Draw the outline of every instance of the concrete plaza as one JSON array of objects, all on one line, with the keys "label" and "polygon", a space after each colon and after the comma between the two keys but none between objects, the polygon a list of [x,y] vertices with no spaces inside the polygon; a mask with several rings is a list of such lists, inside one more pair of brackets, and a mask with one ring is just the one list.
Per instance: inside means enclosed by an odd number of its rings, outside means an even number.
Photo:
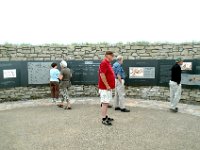
[{"label": "concrete plaza", "polygon": [[72,150],[200,150],[200,144],[199,140],[200,136],[200,106],[180,104],[180,113],[171,113],[168,109],[169,103],[164,102],[127,99],[127,104],[131,111],[130,113],[115,112],[112,108],[109,111],[109,115],[115,119],[113,126],[105,126],[100,123],[100,107],[98,104],[98,98],[77,98],[72,100],[73,104],[73,110],[66,110],[58,108],[48,100],[22,101],[4,103],[0,104],[0,150]]}]

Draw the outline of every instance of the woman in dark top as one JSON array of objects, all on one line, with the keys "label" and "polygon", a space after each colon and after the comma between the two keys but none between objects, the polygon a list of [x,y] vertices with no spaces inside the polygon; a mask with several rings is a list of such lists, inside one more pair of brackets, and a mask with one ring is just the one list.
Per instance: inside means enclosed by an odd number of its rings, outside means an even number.
[{"label": "woman in dark top", "polygon": [[[71,72],[69,68],[67,68],[67,62],[63,60],[62,62],[61,60],[60,67],[61,65],[61,70],[59,78],[60,80],[60,93],[62,96],[61,104],[58,105],[58,106],[63,108],[66,109],[71,109],[71,105],[69,99],[68,89],[71,85],[71,84],[70,80],[72,76]],[[64,107],[64,101],[68,102],[67,103],[66,107]]]}]

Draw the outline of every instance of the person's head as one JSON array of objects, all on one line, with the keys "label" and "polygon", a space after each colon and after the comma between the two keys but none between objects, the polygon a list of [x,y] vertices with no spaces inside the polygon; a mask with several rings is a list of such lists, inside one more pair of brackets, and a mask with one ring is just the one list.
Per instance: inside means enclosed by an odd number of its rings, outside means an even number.
[{"label": "person's head", "polygon": [[60,64],[61,68],[66,68],[67,66],[67,62],[63,60],[62,60]]},{"label": "person's head", "polygon": [[114,57],[114,56],[113,52],[109,51],[107,51],[105,55],[105,57],[109,62],[113,61]]},{"label": "person's head", "polygon": [[182,58],[177,58],[176,61],[177,64],[182,65],[183,63],[183,62]]},{"label": "person's head", "polygon": [[121,64],[123,64],[123,56],[119,55],[118,57],[117,55],[117,61]]},{"label": "person's head", "polygon": [[57,64],[56,63],[52,63],[51,66],[53,68],[57,68]]}]

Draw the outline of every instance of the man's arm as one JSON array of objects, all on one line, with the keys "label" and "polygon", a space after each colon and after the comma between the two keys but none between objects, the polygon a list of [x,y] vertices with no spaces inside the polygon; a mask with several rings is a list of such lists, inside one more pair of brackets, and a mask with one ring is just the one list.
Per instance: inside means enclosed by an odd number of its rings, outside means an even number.
[{"label": "man's arm", "polygon": [[61,73],[59,76],[60,81],[61,80],[63,79],[63,75]]},{"label": "man's arm", "polygon": [[110,90],[111,89],[107,81],[106,77],[104,73],[100,73],[100,76],[103,82],[107,89],[108,90]]},{"label": "man's arm", "polygon": [[64,79],[63,78],[63,72],[61,70],[59,77],[60,80]]},{"label": "man's arm", "polygon": [[117,74],[117,79],[118,79],[120,83],[122,83],[122,79],[120,75],[121,74]]}]

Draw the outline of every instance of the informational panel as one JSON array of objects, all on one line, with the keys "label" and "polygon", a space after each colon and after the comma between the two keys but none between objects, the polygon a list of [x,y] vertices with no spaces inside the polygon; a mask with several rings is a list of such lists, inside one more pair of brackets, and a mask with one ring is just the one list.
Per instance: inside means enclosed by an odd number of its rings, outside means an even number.
[{"label": "informational panel", "polygon": [[71,81],[73,85],[78,85],[83,84],[84,80],[83,82],[83,75],[82,71],[83,73],[83,68],[84,66],[82,61],[68,61],[67,64],[68,62],[68,67],[69,67],[72,73],[72,77]]},{"label": "informational panel", "polygon": [[15,87],[22,86],[26,86],[27,84],[27,67],[26,62],[18,62],[9,61],[5,62],[0,62],[0,88]]},{"label": "informational panel", "polygon": [[129,67],[129,76],[130,80],[132,78],[139,78],[150,79],[154,79],[155,77],[155,67]]},{"label": "informational panel", "polygon": [[199,85],[200,87],[200,73],[199,75],[195,74],[182,74],[182,79],[181,84],[186,85]]},{"label": "informational panel", "polygon": [[123,66],[124,70],[126,74],[126,82],[125,80],[126,85],[131,85],[135,86],[140,85],[157,85],[157,69],[158,71],[157,65],[157,61],[155,60],[125,60]]},{"label": "informational panel", "polygon": [[183,62],[183,64],[181,66],[181,70],[184,71],[189,71],[187,70],[191,71],[192,70],[193,62]]},{"label": "informational panel", "polygon": [[71,78],[72,84],[82,85],[80,84],[86,85],[93,84],[97,84],[98,82],[98,70],[100,62],[101,61],[68,61],[68,65],[72,72],[72,80]]},{"label": "informational panel", "polygon": [[[13,87],[48,84],[50,77],[49,72],[51,68],[51,63],[54,61],[48,62],[37,62],[15,61],[8,61],[6,62],[0,62],[0,88]],[[164,86],[168,86],[169,81],[171,78],[171,69],[175,62],[174,60],[124,60],[123,66],[126,76],[125,81],[126,85],[136,86],[155,85]],[[72,72],[73,76],[71,80],[73,85],[96,85],[98,82],[98,69],[101,61],[86,60],[84,61],[82,60],[78,61],[72,60],[74,61],[67,61],[68,65]],[[200,78],[200,60],[184,60],[184,64],[181,66],[182,70],[182,83],[184,87],[199,88]],[[58,65],[58,69],[60,70],[60,61],[55,61]]]},{"label": "informational panel", "polygon": [[159,70],[158,77],[159,83],[157,84],[164,85],[168,85],[169,82],[171,78],[171,70],[172,66],[176,63],[175,62],[174,60],[159,60],[158,62],[158,66]]},{"label": "informational panel", "polygon": [[85,66],[83,70],[83,78],[85,82],[85,84],[97,84],[98,82],[98,71],[100,63],[100,61],[85,61],[84,64],[85,62]]},{"label": "informational panel", "polygon": [[197,74],[200,74],[200,60],[196,60],[195,63],[195,70],[194,68],[195,72],[193,73]]},{"label": "informational panel", "polygon": [[17,77],[16,73],[16,69],[6,69],[4,70],[3,71],[3,77],[4,79],[9,78],[16,78]]},{"label": "informational panel", "polygon": [[[159,60],[158,65],[159,63],[159,76],[158,74],[159,80],[159,84],[157,85],[168,85],[169,82],[171,78],[171,69],[176,62],[174,61],[176,60]],[[194,68],[195,60],[184,60],[184,62],[182,66],[181,65],[182,74],[193,74],[194,72]],[[183,81],[183,78],[182,79]]]},{"label": "informational panel", "polygon": [[52,62],[28,62],[28,84],[48,84],[50,81],[50,71]]}]

